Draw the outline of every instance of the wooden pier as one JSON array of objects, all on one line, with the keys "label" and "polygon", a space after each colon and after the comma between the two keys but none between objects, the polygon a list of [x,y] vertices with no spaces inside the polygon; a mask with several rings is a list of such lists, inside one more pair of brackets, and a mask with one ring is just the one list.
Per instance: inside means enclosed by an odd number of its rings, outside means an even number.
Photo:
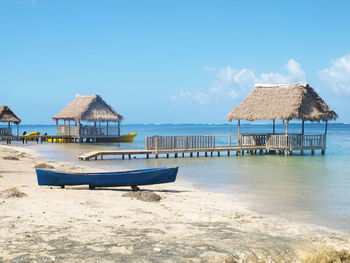
[{"label": "wooden pier", "polygon": [[283,134],[242,134],[238,135],[219,135],[185,136],[158,136],[146,137],[146,149],[142,150],[128,150],[106,151],[93,151],[79,156],[80,160],[101,159],[105,156],[118,156],[122,159],[126,158],[130,159],[138,157],[149,158],[153,156],[155,158],[163,157],[167,158],[172,157],[197,157],[202,156],[206,157],[219,156],[223,155],[230,156],[232,152],[237,155],[264,153],[273,153],[291,155],[293,151],[300,151],[301,156],[307,150],[311,150],[311,154],[315,154],[315,150],[320,150],[321,154],[325,154],[326,144],[326,136],[322,134],[321,135]]}]

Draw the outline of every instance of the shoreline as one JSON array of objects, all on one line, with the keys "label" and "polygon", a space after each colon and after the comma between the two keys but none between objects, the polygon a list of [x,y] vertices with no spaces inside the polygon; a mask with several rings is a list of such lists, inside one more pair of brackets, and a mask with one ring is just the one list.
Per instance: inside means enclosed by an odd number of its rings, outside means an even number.
[{"label": "shoreline", "polygon": [[[0,195],[0,203],[2,223],[0,234],[2,238],[0,245],[0,261],[26,262],[30,261],[83,262],[114,262],[120,260],[131,262],[221,262],[231,258],[239,262],[249,259],[264,260],[268,262],[278,262],[282,260],[289,262],[301,262],[327,248],[339,250],[350,249],[349,237],[338,231],[315,225],[290,222],[284,219],[263,215],[250,211],[236,200],[227,194],[208,192],[182,179],[175,183],[140,187],[144,191],[148,191],[160,195],[162,199],[158,202],[146,202],[123,196],[130,192],[129,188],[99,188],[91,192],[86,186],[61,188],[55,187],[38,187],[33,166],[43,162],[62,170],[93,171],[92,166],[45,160],[34,150],[25,147],[0,145],[0,192],[13,187],[26,194],[20,198],[6,198]],[[16,157],[20,160],[3,160],[7,156]],[[117,167],[124,170],[128,167]]]}]

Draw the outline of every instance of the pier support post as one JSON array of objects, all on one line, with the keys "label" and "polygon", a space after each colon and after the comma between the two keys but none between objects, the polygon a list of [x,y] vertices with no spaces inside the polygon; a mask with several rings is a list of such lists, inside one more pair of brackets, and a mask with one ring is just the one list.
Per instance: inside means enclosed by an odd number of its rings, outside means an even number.
[{"label": "pier support post", "polygon": [[213,152],[211,152],[211,157],[213,157]]},{"label": "pier support post", "polygon": [[146,154],[146,158],[149,159],[149,154]]},{"label": "pier support post", "polygon": [[131,154],[130,155],[129,153],[128,158],[131,159]]},{"label": "pier support post", "polygon": [[199,157],[199,152],[197,152],[197,157]]},{"label": "pier support post", "polygon": [[167,153],[166,156],[166,158],[169,158],[169,153]]},{"label": "pier support post", "polygon": [[325,155],[325,149],[322,149],[321,151],[321,155]]},{"label": "pier support post", "polygon": [[177,158],[178,156],[178,154],[176,152],[174,155],[174,158]]},{"label": "pier support post", "polygon": [[220,157],[220,152],[218,150],[217,155],[218,153],[218,157]]},{"label": "pier support post", "polygon": [[239,151],[236,151],[236,156],[240,155],[239,154]]},{"label": "pier support post", "polygon": [[229,152],[228,150],[227,155],[230,156],[230,151]]},{"label": "pier support post", "polygon": [[190,157],[193,157],[193,152],[190,152]]},{"label": "pier support post", "polygon": [[184,159],[184,153],[183,151],[182,156]]},{"label": "pier support post", "polygon": [[314,155],[315,154],[315,150],[311,150],[311,154]]},{"label": "pier support post", "polygon": [[155,158],[157,159],[158,158],[158,154],[155,154]]},{"label": "pier support post", "polygon": [[300,155],[304,155],[304,151],[302,149],[300,152]]},{"label": "pier support post", "polygon": [[122,160],[124,160],[124,154],[122,154]]},{"label": "pier support post", "polygon": [[205,152],[205,157],[207,157],[207,152]]}]

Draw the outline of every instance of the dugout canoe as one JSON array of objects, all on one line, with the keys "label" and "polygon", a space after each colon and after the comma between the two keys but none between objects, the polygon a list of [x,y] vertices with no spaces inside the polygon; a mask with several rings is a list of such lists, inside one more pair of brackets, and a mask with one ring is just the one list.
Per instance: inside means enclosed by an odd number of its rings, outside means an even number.
[{"label": "dugout canoe", "polygon": [[176,179],[178,167],[173,168],[159,168],[136,170],[117,172],[86,173],[68,173],[44,169],[36,169],[37,179],[39,185],[54,186],[60,186],[63,188],[67,185],[89,185],[90,190],[96,187],[125,186],[131,186],[134,190],[137,185],[147,185],[167,183],[174,182]]}]

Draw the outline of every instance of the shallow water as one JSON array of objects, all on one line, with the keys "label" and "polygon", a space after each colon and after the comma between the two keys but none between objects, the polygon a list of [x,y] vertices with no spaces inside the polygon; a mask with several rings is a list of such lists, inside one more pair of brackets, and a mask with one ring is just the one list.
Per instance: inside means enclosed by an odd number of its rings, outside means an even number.
[{"label": "shallow water", "polygon": [[[344,124],[329,124],[328,130],[326,155],[321,156],[318,150],[313,157],[307,151],[305,156],[294,155],[287,157],[283,155],[255,155],[189,158],[173,158],[91,161],[85,164],[113,169],[117,165],[139,168],[174,166],[180,166],[179,175],[192,182],[197,186],[213,191],[230,193],[242,200],[247,206],[256,211],[304,222],[320,224],[350,232],[350,125]],[[92,144],[54,144],[46,143],[42,144],[28,143],[27,147],[32,147],[46,158],[56,160],[79,162],[76,157],[90,150],[117,149],[145,149],[145,136],[158,135],[187,135],[210,134],[234,134],[238,131],[230,125],[173,125],[122,125],[122,133],[137,132],[137,136],[134,143]],[[261,133],[271,132],[271,125],[263,124],[246,124],[241,127],[241,133]],[[54,126],[21,126],[21,133],[25,130],[29,132],[37,130],[54,134],[56,130]],[[305,125],[306,134],[320,134],[324,132],[324,125],[315,123]],[[300,124],[290,124],[290,133],[300,132]],[[285,127],[281,124],[277,126],[277,132],[284,132]]]}]

